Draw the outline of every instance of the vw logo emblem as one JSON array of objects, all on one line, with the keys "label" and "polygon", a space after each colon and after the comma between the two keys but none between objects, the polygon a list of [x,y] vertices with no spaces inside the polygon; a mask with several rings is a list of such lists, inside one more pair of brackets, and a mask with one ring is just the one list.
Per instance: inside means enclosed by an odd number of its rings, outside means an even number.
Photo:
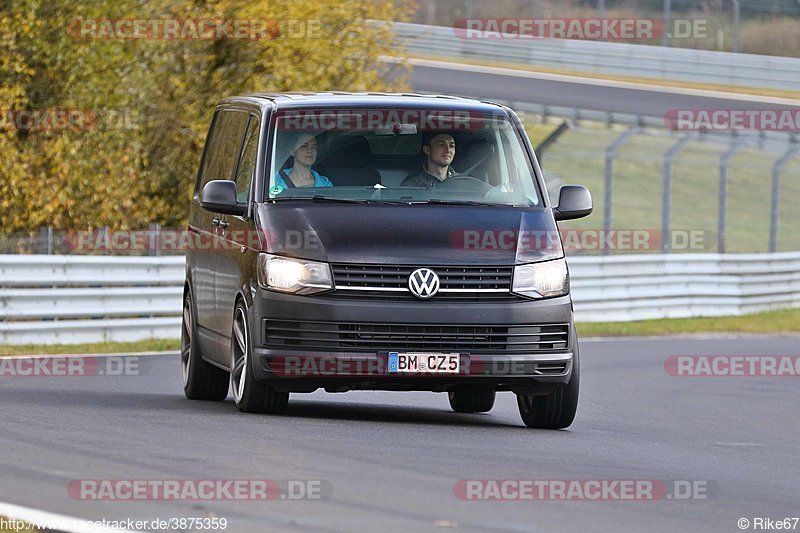
[{"label": "vw logo emblem", "polygon": [[432,297],[439,291],[440,283],[438,275],[433,271],[427,268],[420,268],[413,271],[409,277],[408,287],[411,293],[415,296],[421,299],[427,299]]}]

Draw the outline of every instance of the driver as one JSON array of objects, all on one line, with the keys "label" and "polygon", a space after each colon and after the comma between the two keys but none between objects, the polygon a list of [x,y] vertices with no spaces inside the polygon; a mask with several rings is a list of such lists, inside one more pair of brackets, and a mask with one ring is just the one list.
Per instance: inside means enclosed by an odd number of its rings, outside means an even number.
[{"label": "driver", "polygon": [[451,177],[458,175],[450,166],[455,156],[455,140],[451,134],[442,133],[431,136],[423,136],[422,152],[426,155],[426,160],[423,164],[423,168],[418,172],[410,175],[403,181],[402,186],[411,187],[433,187]]}]

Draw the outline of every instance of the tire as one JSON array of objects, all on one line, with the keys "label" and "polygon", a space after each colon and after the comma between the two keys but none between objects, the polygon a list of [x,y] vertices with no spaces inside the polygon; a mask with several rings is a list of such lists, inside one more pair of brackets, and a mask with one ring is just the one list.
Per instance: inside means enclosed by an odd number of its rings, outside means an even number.
[{"label": "tire", "polygon": [[567,383],[556,388],[545,395],[527,394],[517,394],[517,401],[521,418],[524,424],[529,428],[552,429],[563,429],[568,427],[573,423],[577,408],[579,395],[580,373],[579,351],[576,336],[574,336],[573,365],[571,378]]},{"label": "tire", "polygon": [[228,396],[229,373],[205,361],[201,358],[197,341],[195,314],[191,291],[187,290],[184,299],[181,341],[181,362],[184,392],[187,399],[195,400],[222,401]]},{"label": "tire", "polygon": [[496,392],[494,391],[477,392],[465,391],[448,392],[450,405],[453,411],[460,413],[483,413],[488,412],[492,409],[495,402]]},{"label": "tire", "polygon": [[283,413],[288,406],[289,392],[276,391],[269,385],[256,380],[254,374],[252,366],[252,351],[251,336],[247,314],[247,310],[243,302],[239,301],[235,307],[231,343],[233,368],[230,374],[230,382],[235,404],[240,411],[250,413],[275,414]]}]

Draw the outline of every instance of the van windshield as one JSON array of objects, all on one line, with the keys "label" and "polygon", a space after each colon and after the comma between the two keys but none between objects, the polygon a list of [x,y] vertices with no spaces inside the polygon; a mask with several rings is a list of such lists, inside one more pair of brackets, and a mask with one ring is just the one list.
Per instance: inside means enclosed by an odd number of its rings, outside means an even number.
[{"label": "van windshield", "polygon": [[504,115],[477,114],[469,111],[395,109],[305,109],[280,111],[276,116],[266,197],[275,201],[298,200],[392,203],[454,203],[531,206],[541,205],[530,161],[512,122]]}]

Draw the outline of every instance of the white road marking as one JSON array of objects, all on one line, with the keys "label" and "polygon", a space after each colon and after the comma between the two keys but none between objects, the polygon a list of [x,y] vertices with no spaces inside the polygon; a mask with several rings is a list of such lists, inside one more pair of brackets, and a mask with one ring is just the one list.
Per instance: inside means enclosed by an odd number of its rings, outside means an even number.
[{"label": "white road marking", "polygon": [[87,522],[96,522],[96,521],[52,513],[36,509],[3,502],[0,502],[0,514],[8,518],[27,522],[35,526],[49,529],[53,531],[69,533],[124,533],[130,530],[128,530],[105,527],[101,525],[87,524]]}]

